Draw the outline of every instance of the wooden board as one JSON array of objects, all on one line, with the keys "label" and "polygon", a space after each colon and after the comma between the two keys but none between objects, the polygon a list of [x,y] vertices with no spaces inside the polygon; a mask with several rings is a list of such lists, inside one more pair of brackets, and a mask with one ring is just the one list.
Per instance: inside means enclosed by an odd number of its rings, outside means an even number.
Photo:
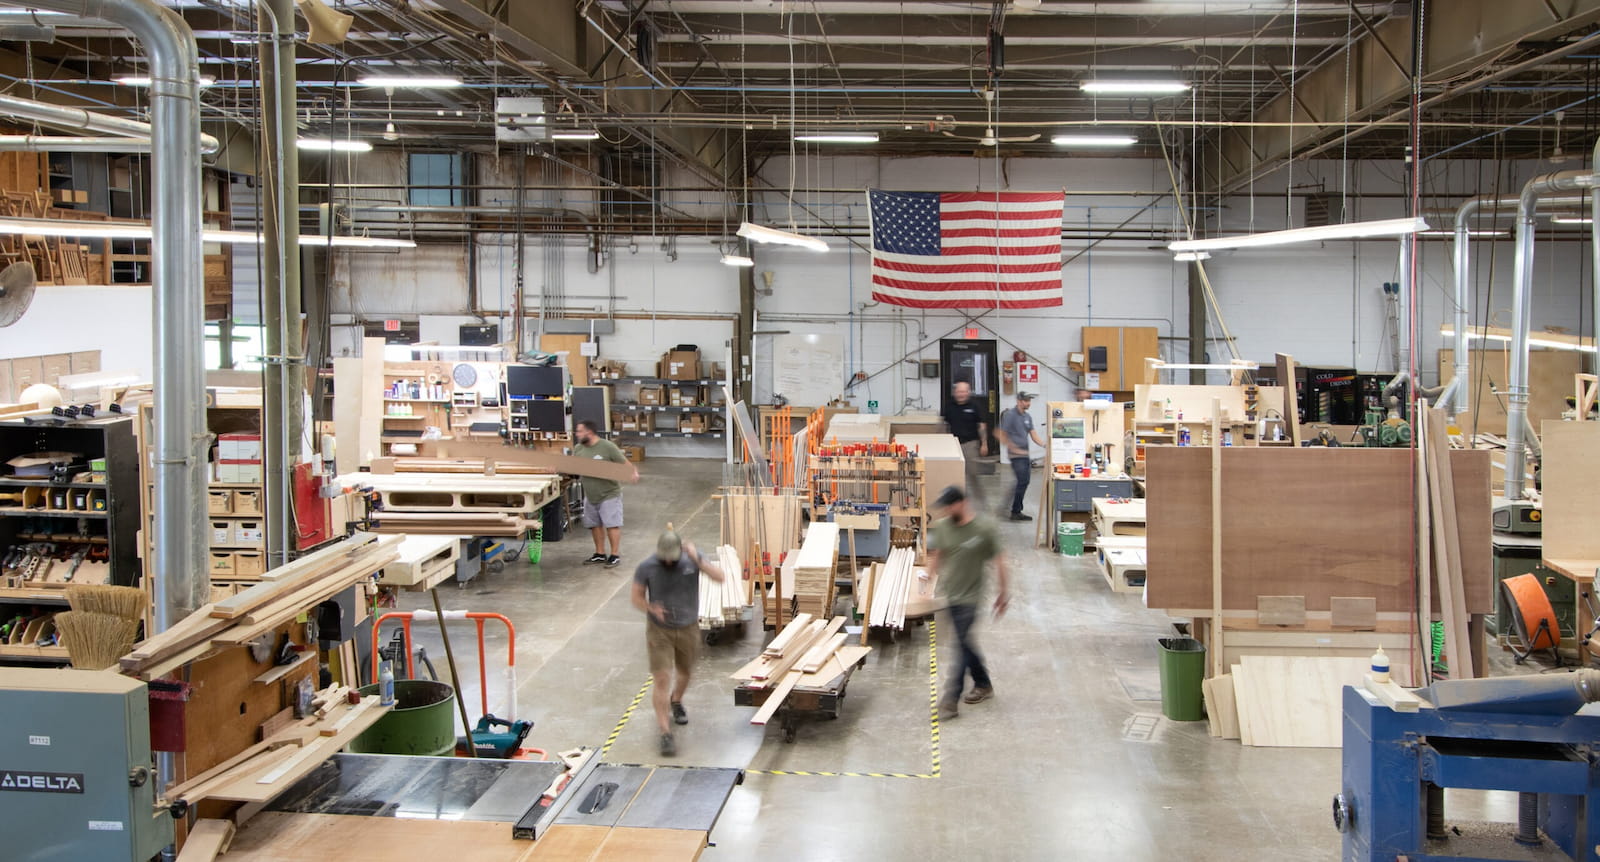
[{"label": "wooden board", "polygon": [[1331,626],[1341,628],[1370,629],[1375,628],[1377,621],[1377,613],[1376,600],[1370,597],[1335,597],[1330,598]]},{"label": "wooden board", "polygon": [[707,835],[704,831],[618,827],[612,829],[591,862],[691,862],[699,858],[706,845]]},{"label": "wooden board", "polygon": [[[1231,447],[1223,449],[1223,490],[1224,608],[1249,611],[1261,595],[1305,595],[1308,611],[1328,611],[1332,596],[1373,596],[1379,612],[1409,611],[1412,607],[1410,558],[1412,539],[1409,449]],[[1211,602],[1208,568],[1211,549],[1210,452],[1199,447],[1153,447],[1148,451],[1147,550],[1148,567],[1146,601],[1148,607],[1209,613]],[[1492,611],[1488,459],[1485,451],[1452,451],[1467,613],[1480,614]]]},{"label": "wooden board", "polygon": [[216,819],[201,819],[188,831],[176,862],[211,862],[229,847],[235,832],[235,825],[231,821]]},{"label": "wooden board", "polygon": [[1338,748],[1342,739],[1342,692],[1345,685],[1362,686],[1369,667],[1367,660],[1355,658],[1244,656],[1237,667],[1245,668],[1243,686],[1235,679],[1237,709],[1242,717],[1247,715],[1251,733],[1251,745],[1267,747],[1305,747]]},{"label": "wooden board", "polygon": [[1221,674],[1203,681],[1202,687],[1211,735],[1224,739],[1239,739],[1239,719],[1236,706],[1236,698],[1231,674]]},{"label": "wooden board", "polygon": [[581,334],[545,334],[540,337],[539,350],[548,353],[567,352],[564,361],[574,386],[585,386],[589,384],[588,372],[589,357],[582,355],[580,346],[588,341],[588,335]]},{"label": "wooden board", "polygon": [[1547,558],[1588,559],[1600,558],[1600,530],[1595,529],[1595,513],[1600,510],[1600,449],[1600,422],[1566,422],[1546,421],[1542,427],[1543,459],[1542,464],[1543,522],[1542,555]]},{"label": "wooden board", "polygon": [[420,452],[429,457],[462,458],[480,458],[493,461],[534,466],[553,472],[607,479],[627,483],[634,483],[635,466],[630,463],[619,463],[567,455],[549,451],[514,447],[491,443],[456,441],[419,441]]},{"label": "wooden board", "polygon": [[1300,626],[1306,622],[1306,605],[1304,596],[1257,596],[1257,622],[1263,625]]},{"label": "wooden board", "polygon": [[[1466,412],[1456,422],[1467,432],[1489,433],[1504,436],[1506,432],[1505,392],[1509,384],[1508,352],[1504,350],[1481,351],[1475,347],[1470,352],[1470,382],[1465,393]],[[1574,374],[1584,371],[1585,355],[1576,351],[1534,349],[1529,351],[1529,392],[1528,417],[1536,430],[1546,421],[1559,420],[1565,408],[1565,398],[1573,393]],[[1455,375],[1453,349],[1441,349],[1438,354],[1440,383],[1448,383]]]},{"label": "wooden board", "polygon": [[583,862],[591,860],[611,831],[610,827],[572,824],[558,824],[550,827],[540,838],[527,858],[531,862]]},{"label": "wooden board", "polygon": [[527,857],[534,845],[513,838],[507,823],[463,820],[434,820],[273,812],[261,812],[239,829],[231,849],[220,858],[228,862],[326,862],[332,857],[344,862],[394,862],[398,859],[447,859],[451,862],[517,862]]},{"label": "wooden board", "polygon": [[1238,693],[1249,686],[1249,672],[1241,664],[1233,664],[1228,675],[1231,679],[1236,701],[1234,713],[1239,730],[1241,743],[1248,746],[1253,744],[1254,738],[1250,721],[1250,714],[1242,709],[1238,703]]}]

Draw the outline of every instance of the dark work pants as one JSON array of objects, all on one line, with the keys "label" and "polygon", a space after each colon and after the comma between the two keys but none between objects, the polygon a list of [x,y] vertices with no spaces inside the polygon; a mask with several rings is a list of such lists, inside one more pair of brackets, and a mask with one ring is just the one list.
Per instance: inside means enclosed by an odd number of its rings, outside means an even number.
[{"label": "dark work pants", "polygon": [[1014,514],[1022,514],[1025,498],[1025,493],[1030,482],[1031,474],[1031,459],[1025,456],[1012,456],[1010,463],[1015,480],[1015,489],[1010,510]]},{"label": "dark work pants", "polygon": [[974,629],[979,610],[979,605],[969,605],[951,604],[948,609],[957,640],[957,646],[954,673],[949,676],[946,684],[947,696],[950,700],[959,700],[964,688],[966,675],[970,672],[975,688],[991,688],[991,681],[982,657],[977,648]]}]

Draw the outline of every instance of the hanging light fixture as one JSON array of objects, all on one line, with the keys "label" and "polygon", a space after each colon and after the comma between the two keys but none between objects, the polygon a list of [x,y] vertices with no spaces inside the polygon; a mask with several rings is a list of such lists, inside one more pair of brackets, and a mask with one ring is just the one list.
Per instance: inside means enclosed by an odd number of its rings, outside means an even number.
[{"label": "hanging light fixture", "polygon": [[1275,246],[1319,241],[1408,235],[1429,229],[1426,220],[1421,217],[1403,218],[1327,225],[1236,236],[1180,241],[1169,244],[1169,250],[1177,252]]},{"label": "hanging light fixture", "polygon": [[796,246],[822,252],[828,251],[828,245],[822,240],[793,232],[785,231],[748,222],[742,222],[736,234],[757,243]]},{"label": "hanging light fixture", "polygon": [[[94,222],[57,219],[19,218],[0,218],[0,235],[8,235],[145,240],[152,239],[152,228],[148,222]],[[334,235],[302,234],[299,239],[300,245],[315,246],[380,248],[415,248],[417,243],[408,239],[351,235]],[[263,234],[244,231],[203,229],[202,241],[229,244],[258,244],[264,241]]]},{"label": "hanging light fixture", "polygon": [[724,265],[732,267],[752,267],[756,264],[752,258],[742,255],[729,253],[725,253],[720,257],[720,262]]}]

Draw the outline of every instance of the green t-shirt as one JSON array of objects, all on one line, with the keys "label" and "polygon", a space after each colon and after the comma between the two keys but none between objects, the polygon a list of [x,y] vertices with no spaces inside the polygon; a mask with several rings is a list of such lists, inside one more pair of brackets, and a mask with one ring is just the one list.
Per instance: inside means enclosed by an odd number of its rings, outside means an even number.
[{"label": "green t-shirt", "polygon": [[984,595],[985,570],[989,561],[997,557],[1001,550],[1000,536],[997,527],[987,518],[979,516],[960,526],[951,518],[940,519],[932,524],[928,546],[929,551],[939,551],[938,588],[950,605],[975,605],[980,603]]},{"label": "green t-shirt", "polygon": [[[598,438],[593,445],[575,444],[572,450],[574,456],[621,463],[628,463],[625,454],[611,441]],[[590,502],[596,504],[621,495],[621,484],[614,480],[585,476],[580,479],[585,498]]]}]

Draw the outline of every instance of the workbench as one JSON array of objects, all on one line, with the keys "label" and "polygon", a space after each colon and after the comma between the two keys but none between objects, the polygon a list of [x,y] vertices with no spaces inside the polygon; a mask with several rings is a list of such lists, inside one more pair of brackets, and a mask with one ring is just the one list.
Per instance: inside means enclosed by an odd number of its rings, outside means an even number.
[{"label": "workbench", "polygon": [[562,478],[553,474],[492,475],[431,473],[350,473],[335,479],[339,486],[363,489],[371,493],[369,519],[373,533],[424,533],[514,537],[542,524],[540,509],[561,497]]},{"label": "workbench", "polygon": [[1595,577],[1600,571],[1600,559],[1562,559],[1542,558],[1543,567],[1560,575],[1572,582],[1574,614],[1574,623],[1577,634],[1576,642],[1577,660],[1580,666],[1586,666],[1593,651],[1583,640],[1583,636],[1594,622],[1587,614],[1587,607],[1583,600],[1584,593],[1592,587]]},{"label": "workbench", "polygon": [[1094,524],[1099,537],[1128,536],[1144,537],[1146,531],[1146,509],[1145,500],[1125,497],[1096,497],[1091,500]]},{"label": "workbench", "polygon": [[742,781],[742,770],[594,764],[582,770],[546,809],[533,805],[564,769],[561,762],[340,754],[326,760],[239,829],[223,862],[320,862],[332,858],[353,862],[442,858],[457,862],[622,862],[627,859],[691,862],[699,857],[733,787]]}]

